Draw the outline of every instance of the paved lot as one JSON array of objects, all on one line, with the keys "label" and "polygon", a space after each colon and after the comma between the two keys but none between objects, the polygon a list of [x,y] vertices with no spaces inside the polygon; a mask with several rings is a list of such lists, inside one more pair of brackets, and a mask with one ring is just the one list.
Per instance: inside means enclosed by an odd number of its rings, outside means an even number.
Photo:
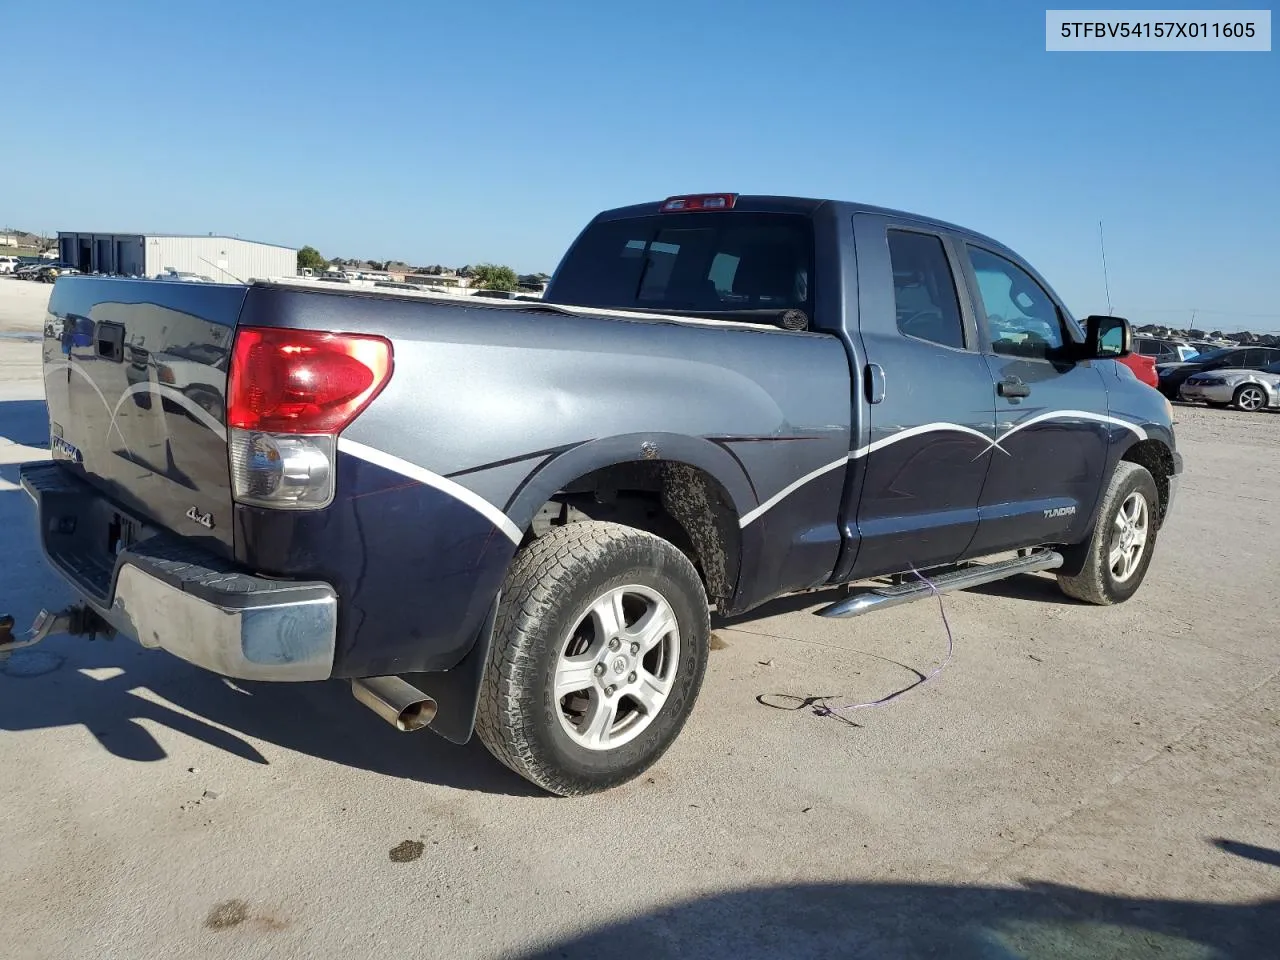
[{"label": "paved lot", "polygon": [[[1034,576],[946,598],[956,643],[954,661],[932,682],[884,708],[855,713],[853,723],[760,705],[756,697],[835,695],[869,701],[940,662],[946,646],[936,604],[922,603],[843,624],[813,617],[820,596],[779,603],[719,629],[706,686],[687,732],[649,777],[608,795],[570,802],[537,795],[489,758],[479,743],[458,749],[429,734],[400,735],[355,703],[344,685],[235,685],[129,643],[56,639],[11,660],[0,680],[0,871],[4,904],[1,954],[11,958],[503,957],[1124,957],[1275,957],[1280,934],[1280,657],[1274,615],[1280,417],[1179,408],[1179,435],[1189,474],[1142,593],[1126,606],[1101,610],[1067,603],[1048,577]],[[0,529],[7,552],[0,569],[0,604],[25,624],[38,608],[67,599],[32,547],[27,499],[14,488],[15,463],[41,454],[47,436],[34,344],[0,342]]]}]

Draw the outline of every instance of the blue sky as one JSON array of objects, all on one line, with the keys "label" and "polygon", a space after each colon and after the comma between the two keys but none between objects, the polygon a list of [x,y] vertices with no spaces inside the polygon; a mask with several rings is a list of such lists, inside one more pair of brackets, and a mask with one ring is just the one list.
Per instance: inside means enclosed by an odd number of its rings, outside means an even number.
[{"label": "blue sky", "polygon": [[314,244],[327,256],[397,258],[416,263],[506,262],[521,270],[550,270],[584,222],[598,209],[685,192],[781,193],[867,201],[950,219],[993,235],[1028,257],[1080,315],[1105,309],[1096,224],[1104,220],[1114,310],[1138,321],[1186,322],[1193,307],[1208,328],[1280,328],[1280,54],[1051,54],[1044,51],[1044,7],[1028,3],[711,0],[434,3],[390,0],[371,5],[322,2],[112,3],[60,1],[57,5],[13,4],[0,23],[0,51],[9,77],[42,77],[32,110],[7,109],[0,127],[6,174],[0,181],[0,223],[33,230],[139,230],[227,233],[293,245]]}]

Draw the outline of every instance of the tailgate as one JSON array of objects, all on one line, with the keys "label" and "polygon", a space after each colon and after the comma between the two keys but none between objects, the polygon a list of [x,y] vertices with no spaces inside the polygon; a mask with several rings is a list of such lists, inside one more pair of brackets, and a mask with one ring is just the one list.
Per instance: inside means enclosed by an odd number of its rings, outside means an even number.
[{"label": "tailgate", "polygon": [[58,279],[51,297],[44,346],[44,369],[53,455],[137,517],[198,540],[221,556],[232,556],[232,500],[224,427],[224,398],[234,327],[248,288],[242,286],[72,277]]}]

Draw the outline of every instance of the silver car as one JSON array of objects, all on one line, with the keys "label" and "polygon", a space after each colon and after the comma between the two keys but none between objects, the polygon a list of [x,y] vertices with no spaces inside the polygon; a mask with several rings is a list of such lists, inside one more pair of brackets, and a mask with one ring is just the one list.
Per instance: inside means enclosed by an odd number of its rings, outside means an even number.
[{"label": "silver car", "polygon": [[1186,379],[1181,386],[1179,393],[1181,399],[1191,401],[1203,401],[1211,406],[1222,407],[1233,405],[1241,410],[1250,412],[1270,408],[1280,407],[1280,361],[1258,370],[1234,368],[1225,368],[1194,374]]}]

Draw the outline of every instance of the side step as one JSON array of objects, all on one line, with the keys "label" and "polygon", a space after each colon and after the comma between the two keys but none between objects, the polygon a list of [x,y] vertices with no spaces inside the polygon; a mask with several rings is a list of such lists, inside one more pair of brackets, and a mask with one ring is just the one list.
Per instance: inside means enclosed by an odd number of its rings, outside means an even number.
[{"label": "side step", "polygon": [[1053,569],[1062,566],[1063,558],[1057,551],[1041,550],[1026,555],[992,563],[971,565],[930,578],[932,585],[917,581],[875,587],[867,591],[837,602],[817,611],[819,616],[835,618],[847,618],[929,597],[936,591],[941,593],[964,589],[988,583],[1015,575]]}]

